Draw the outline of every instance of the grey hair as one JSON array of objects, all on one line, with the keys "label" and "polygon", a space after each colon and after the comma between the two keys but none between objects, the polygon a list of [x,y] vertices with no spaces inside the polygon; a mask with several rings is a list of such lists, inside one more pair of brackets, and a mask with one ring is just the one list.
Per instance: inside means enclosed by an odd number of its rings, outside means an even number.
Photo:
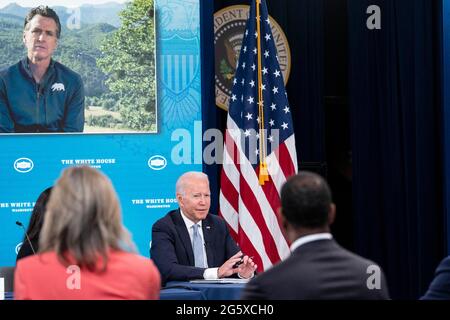
[{"label": "grey hair", "polygon": [[201,172],[194,171],[190,171],[185,173],[179,177],[176,183],[176,194],[180,194],[184,195],[184,191],[187,183],[188,183],[190,179],[201,179],[205,180],[209,183],[209,179],[207,175],[205,173]]}]

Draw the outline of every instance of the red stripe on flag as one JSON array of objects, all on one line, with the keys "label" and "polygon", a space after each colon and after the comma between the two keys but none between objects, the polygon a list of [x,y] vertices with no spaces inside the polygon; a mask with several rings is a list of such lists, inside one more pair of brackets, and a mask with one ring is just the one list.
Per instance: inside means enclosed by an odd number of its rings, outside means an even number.
[{"label": "red stripe on flag", "polygon": [[244,177],[241,176],[240,183],[240,194],[244,196],[241,197],[243,202],[246,207],[257,225],[262,236],[264,246],[267,254],[271,262],[275,263],[280,260],[280,257],[276,245],[268,228],[265,222],[258,200],[254,195],[251,188],[248,184]]},{"label": "red stripe on flag", "polygon": [[277,154],[276,153],[281,169],[285,175],[286,179],[295,174],[295,168],[293,163],[292,162],[291,156],[287,147],[285,143],[283,143],[279,146]]},{"label": "red stripe on flag", "polygon": [[[269,203],[273,211],[276,213],[280,205],[280,198],[278,194],[278,192],[274,184],[272,179],[271,179],[263,185],[262,188]],[[259,173],[259,168],[258,171]]]},{"label": "red stripe on flag", "polygon": [[[239,239],[238,234],[227,224],[229,223],[226,223],[228,227],[231,237],[235,240],[235,242],[239,243]],[[219,216],[223,218],[223,215],[220,209],[219,210]],[[226,222],[225,218],[224,221]]]},{"label": "red stripe on flag", "polygon": [[226,175],[224,170],[222,170],[221,177],[221,191],[224,197],[230,204],[236,212],[239,212],[239,194],[235,187],[228,178],[228,176]]},{"label": "red stripe on flag", "polygon": [[238,150],[236,144],[234,140],[231,136],[229,130],[225,130],[225,147],[228,152],[230,159],[228,159],[228,161],[232,160],[234,164],[238,165],[240,160],[239,159],[238,154]]},{"label": "red stripe on flag", "polygon": [[274,184],[272,179],[268,182],[266,182],[262,188],[270,204],[272,209],[275,214],[276,219],[278,223],[279,228],[281,231],[283,235],[286,242],[288,242],[287,238],[283,230],[281,222],[281,219],[278,213],[279,208],[281,204],[280,198],[277,190]]},{"label": "red stripe on flag", "polygon": [[247,255],[251,257],[253,256],[253,260],[257,265],[257,271],[260,272],[264,271],[263,266],[262,260],[259,253],[255,248],[245,233],[241,228],[239,232],[238,238],[240,247],[243,253],[243,254]]}]

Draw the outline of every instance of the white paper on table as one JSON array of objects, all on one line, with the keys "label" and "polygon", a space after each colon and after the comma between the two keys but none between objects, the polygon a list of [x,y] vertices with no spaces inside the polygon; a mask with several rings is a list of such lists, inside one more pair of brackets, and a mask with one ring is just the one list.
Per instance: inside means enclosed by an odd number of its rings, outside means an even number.
[{"label": "white paper on table", "polygon": [[5,300],[5,293],[4,278],[0,278],[0,300]]}]

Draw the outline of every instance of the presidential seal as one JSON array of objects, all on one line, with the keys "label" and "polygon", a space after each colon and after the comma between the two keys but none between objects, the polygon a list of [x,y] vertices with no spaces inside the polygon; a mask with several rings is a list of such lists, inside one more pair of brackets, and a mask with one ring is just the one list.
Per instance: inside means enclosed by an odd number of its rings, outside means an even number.
[{"label": "presidential seal", "polygon": [[[215,91],[216,105],[221,108],[228,110],[229,100],[230,99],[234,76],[244,35],[246,24],[249,14],[249,6],[243,5],[234,5],[222,9],[214,14],[215,50]],[[278,55],[278,59],[285,83],[286,84],[288,80],[291,66],[290,48],[286,37],[283,31],[279,25],[270,15],[271,29]]]}]

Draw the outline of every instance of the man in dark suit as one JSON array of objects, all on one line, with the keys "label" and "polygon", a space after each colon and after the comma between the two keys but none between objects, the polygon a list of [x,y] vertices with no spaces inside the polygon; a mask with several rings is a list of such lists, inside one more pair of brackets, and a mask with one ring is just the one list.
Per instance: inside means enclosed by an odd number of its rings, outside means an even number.
[{"label": "man in dark suit", "polygon": [[421,299],[424,300],[450,300],[450,255],[442,260],[436,270],[434,278],[429,287],[427,292],[425,294]]},{"label": "man in dark suit", "polygon": [[170,212],[154,224],[152,228],[152,243],[150,251],[151,257],[157,266],[161,274],[163,285],[168,281],[184,281],[194,279],[215,279],[227,277],[237,274],[242,278],[249,278],[253,276],[257,266],[248,256],[243,255],[237,245],[231,237],[223,219],[215,215],[209,214],[210,202],[210,194],[208,176],[200,172],[189,172],[182,175],[176,183],[176,193],[179,209]]},{"label": "man in dark suit", "polygon": [[335,215],[335,206],[331,200],[331,192],[326,182],[319,175],[308,172],[302,172],[287,181],[281,191],[281,205],[280,214],[282,225],[291,244],[291,256],[284,261],[256,277],[248,283],[243,292],[242,299],[381,299],[389,299],[388,290],[384,275],[380,268],[372,262],[350,252],[341,247],[333,240],[329,226],[333,222]]}]

